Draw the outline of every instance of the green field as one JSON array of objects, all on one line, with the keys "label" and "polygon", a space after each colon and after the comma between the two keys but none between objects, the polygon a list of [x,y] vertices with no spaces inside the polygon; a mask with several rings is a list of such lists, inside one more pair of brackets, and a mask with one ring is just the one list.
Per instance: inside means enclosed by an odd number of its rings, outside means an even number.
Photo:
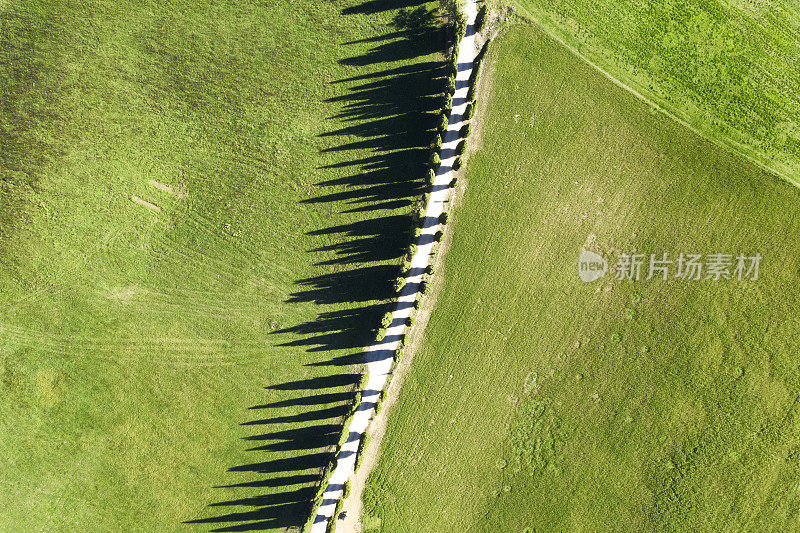
[{"label": "green field", "polygon": [[800,64],[800,6],[795,0],[675,0],[648,2],[633,0],[514,0],[520,14],[531,18],[614,77],[681,119],[706,136],[755,160],[796,183],[800,183]]},{"label": "green field", "polygon": [[[519,24],[505,31],[489,48],[479,99],[478,126],[462,181],[468,182],[452,223],[452,242],[443,264],[434,311],[390,418],[380,457],[365,489],[363,522],[367,531],[781,531],[800,528],[800,430],[799,405],[800,249],[800,190],[701,138],[616,85],[538,29]],[[622,253],[755,254],[763,255],[759,280],[681,280],[619,281],[610,276],[590,284],[578,280],[577,259],[582,246],[603,254],[613,262]]]},{"label": "green field", "polygon": [[0,0],[0,466],[0,531],[149,531],[283,528],[304,522],[317,480],[352,400],[360,347],[383,309],[422,186],[422,168],[441,83],[443,34],[411,32],[393,22],[404,4],[388,1],[231,1],[211,2]]}]

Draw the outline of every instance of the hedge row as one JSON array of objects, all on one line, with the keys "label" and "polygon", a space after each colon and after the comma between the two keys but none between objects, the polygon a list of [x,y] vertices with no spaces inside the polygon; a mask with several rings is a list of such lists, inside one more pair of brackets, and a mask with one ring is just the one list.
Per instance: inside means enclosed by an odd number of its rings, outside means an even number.
[{"label": "hedge row", "polygon": [[[436,174],[435,170],[441,165],[442,136],[449,126],[449,115],[452,109],[453,98],[456,88],[456,76],[458,71],[457,56],[458,45],[466,30],[466,21],[463,15],[458,16],[451,26],[454,52],[451,56],[442,101],[442,109],[436,134],[431,143],[431,154],[428,161],[429,167],[426,176],[427,186],[432,187]],[[325,468],[318,492],[314,500],[311,516],[303,529],[305,532],[312,523],[330,477],[337,464],[336,456],[339,452],[342,441],[334,452],[334,457]],[[344,499],[350,494],[350,481],[344,485],[343,495],[336,504],[336,509],[328,525],[328,531],[333,533]],[[412,232],[416,240],[421,233],[420,227],[425,215],[429,194],[425,193],[422,204],[416,213],[417,225]],[[382,316],[380,326],[376,331],[376,340],[382,340],[391,324],[393,317],[392,312],[388,311]],[[355,461],[355,470],[358,470],[363,460],[363,456],[370,439],[369,433],[364,433],[359,444]],[[416,243],[411,243],[400,267],[401,274],[405,274],[410,269],[411,261],[417,249]],[[361,392],[365,389],[367,376],[363,374],[352,410],[345,422],[347,428],[360,402]],[[420,295],[427,292],[434,269],[432,265],[428,265],[419,289]],[[394,366],[398,363],[402,357],[405,335],[400,338],[394,357]],[[406,278],[401,275],[396,278],[394,287],[398,295],[406,285]],[[375,406],[375,413],[380,412],[385,392],[381,391]],[[410,327],[414,324],[414,316],[410,315],[406,320],[406,325]],[[468,125],[460,131],[463,138],[470,133]],[[441,223],[446,224],[448,217],[446,212],[440,218]],[[474,88],[470,87],[468,95],[471,101],[474,97]],[[414,303],[415,310],[419,307],[421,299],[418,297]],[[454,165],[460,166],[462,160],[458,156]],[[435,235],[438,241],[441,237],[441,230]],[[459,144],[463,153],[463,141]],[[485,19],[485,6],[482,10]]]},{"label": "hedge row", "polygon": [[311,512],[308,519],[303,528],[303,532],[309,531],[313,523],[314,518],[322,500],[325,489],[327,488],[328,482],[336,466],[337,462],[335,456],[338,452],[338,446],[333,458],[326,466],[323,472],[320,483],[312,503]]}]

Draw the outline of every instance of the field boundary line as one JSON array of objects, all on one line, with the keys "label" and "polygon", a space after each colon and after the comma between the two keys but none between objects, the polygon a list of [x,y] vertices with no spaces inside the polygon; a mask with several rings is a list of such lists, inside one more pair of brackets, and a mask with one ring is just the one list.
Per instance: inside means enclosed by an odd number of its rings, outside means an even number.
[{"label": "field boundary line", "polygon": [[[540,22],[538,18],[527,9],[522,6],[514,6],[525,14],[519,18],[534,26],[569,50],[573,54],[599,72],[613,83],[691,131],[699,137],[730,153],[737,155],[762,170],[800,189],[800,181],[792,176],[793,172],[791,168],[782,163],[775,161],[772,166],[746,151],[747,145],[725,135],[726,142],[715,138],[689,123],[688,121],[656,101],[621,81],[598,64],[591,60],[561,37]],[[770,160],[766,155],[761,154],[762,159]],[[758,154],[754,148],[749,150]]]}]

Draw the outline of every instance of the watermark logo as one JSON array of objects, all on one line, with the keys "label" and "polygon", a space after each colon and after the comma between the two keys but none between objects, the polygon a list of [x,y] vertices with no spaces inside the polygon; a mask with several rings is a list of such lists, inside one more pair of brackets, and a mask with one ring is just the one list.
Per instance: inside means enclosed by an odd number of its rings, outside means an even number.
[{"label": "watermark logo", "polygon": [[580,279],[585,282],[592,282],[605,276],[608,271],[608,262],[600,255],[594,252],[588,250],[582,249],[579,256],[578,265],[578,270]]},{"label": "watermark logo", "polygon": [[[759,252],[752,255],[719,253],[707,254],[681,253],[674,257],[667,254],[619,253],[611,271],[616,280],[647,281],[656,278],[665,281],[671,278],[687,281],[709,280],[716,281],[723,280],[754,281],[758,279],[762,256]],[[608,262],[599,254],[582,249],[579,256],[578,267],[580,279],[585,282],[592,282],[605,276],[609,271]]]}]

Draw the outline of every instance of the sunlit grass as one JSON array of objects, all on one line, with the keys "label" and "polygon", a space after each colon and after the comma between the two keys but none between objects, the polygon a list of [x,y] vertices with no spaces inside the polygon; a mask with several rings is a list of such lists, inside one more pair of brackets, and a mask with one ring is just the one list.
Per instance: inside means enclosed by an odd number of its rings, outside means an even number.
[{"label": "sunlit grass", "polygon": [[[800,371],[798,363],[800,232],[800,190],[711,144],[631,96],[535,28],[517,25],[492,44],[483,78],[488,97],[478,102],[479,147],[465,162],[466,193],[452,220],[453,240],[441,270],[441,291],[424,338],[391,415],[380,458],[365,491],[365,523],[384,531],[555,531],[786,530],[796,528],[800,511],[797,402]],[[613,280],[584,283],[578,279],[577,260],[582,246],[600,252],[612,261],[620,253],[760,253],[764,256],[758,281]]]}]

